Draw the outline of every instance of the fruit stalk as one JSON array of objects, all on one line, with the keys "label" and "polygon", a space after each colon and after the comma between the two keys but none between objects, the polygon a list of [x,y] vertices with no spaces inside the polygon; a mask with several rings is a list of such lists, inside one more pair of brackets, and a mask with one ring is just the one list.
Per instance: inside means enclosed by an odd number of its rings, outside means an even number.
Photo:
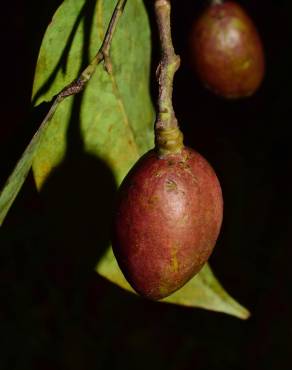
[{"label": "fruit stalk", "polygon": [[172,102],[173,84],[174,76],[180,65],[180,57],[175,53],[172,41],[171,30],[171,5],[169,0],[155,0],[154,5],[157,24],[161,48],[161,58],[156,72],[159,89],[158,98],[158,111],[155,126],[155,137],[156,149],[158,152],[160,157],[164,157],[165,155],[180,152],[183,147],[183,135],[179,129]]}]

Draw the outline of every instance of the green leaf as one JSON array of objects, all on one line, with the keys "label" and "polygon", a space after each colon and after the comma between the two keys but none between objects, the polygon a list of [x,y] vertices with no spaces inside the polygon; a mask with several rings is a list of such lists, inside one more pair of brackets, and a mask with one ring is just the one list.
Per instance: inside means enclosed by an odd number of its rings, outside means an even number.
[{"label": "green leaf", "polygon": [[[28,173],[31,168],[34,156],[39,146],[40,141],[49,121],[44,121],[40,126],[38,130],[25,150],[12,173],[9,177],[5,184],[3,189],[0,193],[0,226],[2,225],[7,214],[12,205],[24,182],[26,178]],[[52,106],[48,115],[55,109],[56,104],[55,102]]]},{"label": "green leaf", "polygon": [[[128,1],[114,37],[111,50],[111,56],[113,67],[113,74],[108,74],[101,63],[98,67],[95,74],[87,85],[83,94],[80,112],[80,127],[85,149],[89,153],[103,159],[112,170],[119,183],[130,167],[134,164],[138,157],[150,148],[153,142],[153,130],[154,114],[148,87],[149,83],[149,67],[151,58],[150,41],[150,29],[147,16],[142,1]],[[58,10],[49,26],[42,44],[36,70],[33,97],[37,104],[50,99],[60,90],[77,76],[93,57],[101,44],[116,1],[97,1],[95,8],[86,0],[66,0]],[[53,168],[60,164],[66,153],[66,136],[72,108],[75,97],[69,97],[57,110],[47,131],[45,132],[43,142],[34,161],[33,168],[37,187],[41,187],[46,178]],[[84,44],[90,40],[89,45]],[[90,11],[93,15],[91,20]],[[90,32],[89,37],[86,33]]]},{"label": "green leaf", "polygon": [[[130,168],[142,154],[151,148],[154,140],[153,135],[154,113],[149,91],[151,52],[150,24],[142,0],[130,0],[127,4],[113,40],[111,56],[114,71],[109,75],[104,69],[102,64],[98,66],[95,74],[88,84],[79,101],[80,130],[85,151],[105,161],[112,171],[119,184]],[[33,93],[33,100],[36,105],[44,101],[49,101],[65,86],[79,75],[81,70],[86,66],[95,54],[101,43],[107,26],[115,5],[115,0],[65,0],[57,11],[48,28],[42,44],[36,70]],[[61,103],[49,124],[40,128],[35,140],[27,149],[19,163],[18,170],[13,173],[12,182],[14,189],[4,189],[0,199],[0,215],[5,212],[5,193],[12,195],[16,187],[20,188],[24,176],[33,160],[33,170],[37,186],[40,190],[47,178],[54,168],[61,164],[67,149],[67,133],[76,97],[70,97]],[[244,319],[248,317],[248,312],[227,294],[207,266],[184,287],[163,301],[186,306],[198,307],[227,313]],[[122,288],[132,291],[119,269],[110,247],[96,267],[97,272]]]},{"label": "green leaf", "polygon": [[[206,264],[200,272],[200,273],[193,278],[183,287],[165,299],[161,300],[161,302],[170,303],[190,307],[198,307],[232,315],[241,319],[247,319],[250,315],[249,311],[233,299],[222,287],[212,272],[208,264]],[[117,264],[111,248],[106,253],[98,265],[97,268],[98,273],[105,277],[112,282],[124,289],[134,293],[134,291],[124,277]]]}]

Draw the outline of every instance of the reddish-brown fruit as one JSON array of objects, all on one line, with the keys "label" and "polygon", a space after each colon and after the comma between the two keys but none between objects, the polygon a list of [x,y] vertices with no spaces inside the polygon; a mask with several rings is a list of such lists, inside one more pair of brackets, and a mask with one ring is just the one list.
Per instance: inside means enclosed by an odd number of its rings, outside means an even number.
[{"label": "reddish-brown fruit", "polygon": [[180,153],[170,154],[160,159],[155,149],[149,152],[141,158],[129,173],[121,185],[114,222],[113,239],[113,250],[122,271],[133,288],[141,295],[150,299],[156,300],[166,297],[181,287],[200,270],[209,257],[215,245],[219,233],[222,220],[223,204],[221,190],[217,177],[210,165],[200,154],[189,148],[183,148]]},{"label": "reddish-brown fruit", "polygon": [[217,94],[227,98],[238,98],[252,95],[259,87],[263,79],[265,68],[264,56],[262,44],[257,31],[252,21],[242,8],[236,3],[227,1],[220,4],[214,3],[207,7],[195,23],[191,31],[190,46],[191,61],[199,77],[203,84]]}]

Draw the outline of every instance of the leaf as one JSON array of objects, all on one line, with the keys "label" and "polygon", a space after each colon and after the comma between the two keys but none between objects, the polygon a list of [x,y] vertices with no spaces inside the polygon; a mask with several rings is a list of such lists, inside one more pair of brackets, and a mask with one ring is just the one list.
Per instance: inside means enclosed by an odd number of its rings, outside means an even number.
[{"label": "leaf", "polygon": [[[175,304],[183,306],[194,307],[198,307],[214,311],[226,313],[242,319],[247,319],[250,315],[249,311],[242,306],[231,297],[222,287],[212,272],[208,264],[206,264],[197,276],[193,278],[183,287],[176,292],[161,301],[162,302]],[[118,266],[115,258],[111,249],[109,249],[104,256],[97,267],[97,272],[122,288],[131,292],[135,293],[124,277]]]},{"label": "leaf", "polygon": [[[38,147],[43,134],[49,122],[50,121],[44,121],[40,126],[38,130],[25,150],[23,154],[12,173],[9,177],[5,184],[3,189],[0,194],[0,226],[2,225],[7,214],[23,184],[32,165],[33,159]],[[48,114],[48,117],[55,109],[55,103],[54,103]]]},{"label": "leaf", "polygon": [[[80,129],[85,151],[105,161],[111,169],[118,184],[138,158],[153,145],[153,129],[154,113],[149,91],[151,48],[150,26],[142,0],[132,0],[128,2],[114,38],[111,51],[113,66],[113,72],[109,75],[100,64],[95,74],[88,84],[79,102]],[[33,100],[35,104],[48,101],[66,85],[75,78],[94,55],[101,43],[107,25],[115,5],[115,0],[65,0],[56,13],[46,32],[41,48],[36,70],[33,93]],[[59,106],[49,125],[38,131],[36,142],[26,152],[22,158],[26,171],[37,148],[37,154],[34,158],[33,169],[37,186],[40,190],[51,171],[63,161],[67,148],[67,134],[72,111],[75,106],[76,97],[70,97]],[[248,318],[248,312],[227,294],[206,265],[201,272],[180,290],[164,300],[166,302],[224,312],[242,318]],[[107,252],[99,262],[96,268],[97,272],[123,288],[132,291],[119,269],[110,247]],[[23,174],[22,165],[13,179],[13,183],[19,186]]]},{"label": "leaf", "polygon": [[250,315],[249,311],[233,299],[222,287],[214,275],[209,265],[207,263],[198,275],[189,281],[184,287],[165,299],[164,302],[179,304],[185,306],[195,306],[220,312],[223,312],[232,315],[241,319],[247,319]]},{"label": "leaf", "polygon": [[[98,66],[95,74],[87,85],[83,95],[80,114],[80,128],[86,151],[104,160],[112,170],[119,183],[130,167],[134,164],[138,157],[150,148],[153,142],[153,130],[154,114],[148,87],[149,83],[149,67],[151,59],[150,40],[150,29],[147,16],[142,1],[128,1],[115,33],[111,49],[111,56],[113,67],[113,73],[109,74],[105,71],[103,65]],[[88,62],[92,59],[101,43],[116,2],[112,0],[98,0],[95,8],[86,0],[66,0],[57,11],[47,31],[41,48],[36,70],[33,97],[37,104],[50,99],[65,85],[75,78]],[[74,97],[69,97],[57,110],[49,127],[44,136],[43,143],[33,164],[34,176],[39,189],[53,168],[60,164],[66,153],[66,136],[72,108]],[[92,21],[90,35],[85,35],[88,30],[88,24]],[[88,50],[84,50],[86,41],[90,40]],[[90,10],[94,15],[91,20],[88,14]],[[70,50],[66,47],[72,42]],[[87,60],[84,64],[84,55]]]}]

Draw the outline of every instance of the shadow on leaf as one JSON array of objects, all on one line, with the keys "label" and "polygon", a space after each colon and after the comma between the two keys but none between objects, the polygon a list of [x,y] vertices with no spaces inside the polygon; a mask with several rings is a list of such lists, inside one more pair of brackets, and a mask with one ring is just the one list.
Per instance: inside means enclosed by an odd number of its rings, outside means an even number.
[{"label": "shadow on leaf", "polygon": [[[52,72],[46,81],[36,93],[32,102],[33,106],[37,102],[39,98],[48,92],[54,81],[57,75],[60,70],[65,74],[67,70],[67,62],[70,50],[75,36],[78,28],[81,22],[85,22],[83,24],[84,28],[88,28],[89,25],[91,27],[92,18],[90,22],[88,22],[93,15],[96,2],[95,0],[90,0],[85,3],[77,16],[69,36],[59,60],[56,65]],[[86,64],[83,57],[83,61],[81,71],[88,63]],[[84,35],[89,38],[89,33]],[[89,30],[90,33],[90,27]]]}]

